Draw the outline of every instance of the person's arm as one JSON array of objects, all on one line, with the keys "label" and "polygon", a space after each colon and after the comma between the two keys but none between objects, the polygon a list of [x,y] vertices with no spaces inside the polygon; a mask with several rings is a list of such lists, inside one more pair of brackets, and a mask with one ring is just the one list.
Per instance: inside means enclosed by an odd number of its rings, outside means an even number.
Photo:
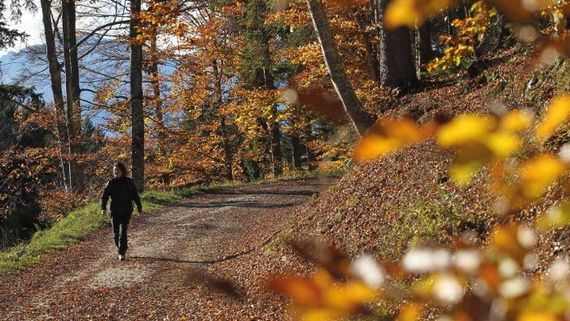
[{"label": "person's arm", "polygon": [[131,192],[132,199],[134,200],[137,207],[137,210],[139,213],[142,212],[142,205],[140,197],[136,187],[132,179],[130,180],[129,181],[130,187],[129,189]]},{"label": "person's arm", "polygon": [[101,199],[101,211],[104,213],[106,213],[107,206],[108,200],[110,196],[111,192],[111,185],[109,181],[104,188],[103,193]]}]

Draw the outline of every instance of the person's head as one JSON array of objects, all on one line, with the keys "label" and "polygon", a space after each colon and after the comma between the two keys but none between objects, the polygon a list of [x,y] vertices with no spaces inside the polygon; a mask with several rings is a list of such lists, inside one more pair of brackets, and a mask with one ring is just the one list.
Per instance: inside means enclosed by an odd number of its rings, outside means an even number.
[{"label": "person's head", "polygon": [[113,167],[113,173],[116,178],[121,177],[123,177],[127,175],[126,167],[123,163],[119,162],[116,162]]}]

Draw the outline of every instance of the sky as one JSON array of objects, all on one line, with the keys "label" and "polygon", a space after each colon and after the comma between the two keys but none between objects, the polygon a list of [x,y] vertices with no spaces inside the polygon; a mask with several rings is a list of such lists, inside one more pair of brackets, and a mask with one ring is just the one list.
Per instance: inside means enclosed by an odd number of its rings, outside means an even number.
[{"label": "sky", "polygon": [[[0,50],[0,57],[10,51],[18,51],[24,48],[28,45],[36,45],[42,43],[43,31],[43,25],[41,15],[39,8],[39,3],[37,3],[38,7],[38,11],[32,13],[24,11],[21,21],[16,23],[16,22],[7,21],[8,26],[19,31],[24,32],[29,35],[28,39],[24,42],[18,42],[15,47]],[[39,2],[38,0],[33,2]]]}]

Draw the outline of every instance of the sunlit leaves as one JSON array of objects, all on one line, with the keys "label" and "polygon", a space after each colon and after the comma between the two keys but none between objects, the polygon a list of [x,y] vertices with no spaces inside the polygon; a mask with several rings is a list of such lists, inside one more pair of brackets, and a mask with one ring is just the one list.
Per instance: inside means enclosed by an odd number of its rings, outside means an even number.
[{"label": "sunlit leaves", "polygon": [[462,184],[468,183],[472,177],[482,166],[496,159],[500,160],[509,157],[518,152],[522,144],[520,133],[529,127],[533,118],[523,111],[511,111],[501,118],[490,115],[462,115],[443,125],[433,123],[423,126],[418,125],[409,119],[385,119],[380,121],[370,129],[360,142],[355,151],[355,160],[360,161],[365,161],[384,156],[397,150],[435,136],[439,145],[444,148],[456,150],[457,154],[453,166],[450,170],[450,174],[455,181]]},{"label": "sunlit leaves", "polygon": [[[552,63],[560,56],[570,56],[570,37],[564,27],[569,13],[567,1],[543,0],[486,0],[474,2],[470,17],[460,20],[456,20],[452,23],[458,31],[456,36],[443,38],[447,47],[442,57],[435,60],[428,65],[428,70],[448,70],[458,67],[464,58],[473,55],[476,43],[482,40],[496,9],[510,22],[517,24],[518,34],[523,41],[536,42],[543,44],[538,60],[539,65],[548,65]],[[459,3],[453,0],[396,0],[389,4],[384,22],[387,28],[397,28],[403,26],[412,28],[423,23],[427,19]],[[552,32],[545,32],[545,34],[556,34],[555,39],[550,39],[536,31],[533,25],[541,25],[540,14],[553,17]]]},{"label": "sunlit leaves", "polygon": [[542,195],[547,187],[556,181],[561,175],[565,173],[566,169],[565,165],[556,157],[549,155],[541,155],[525,163],[520,170],[521,178],[521,183],[523,187],[523,194],[529,198],[536,198]]},{"label": "sunlit leaves", "polygon": [[495,229],[491,235],[491,243],[494,247],[496,249],[501,251],[521,264],[523,259],[536,244],[536,238],[531,230],[527,227],[516,224],[509,224]]},{"label": "sunlit leaves", "polygon": [[396,0],[389,3],[385,17],[385,25],[389,28],[397,28],[402,26],[406,26],[412,28],[416,26],[416,24],[421,24],[431,16],[436,14],[446,8],[456,4],[457,0]]},{"label": "sunlit leaves", "polygon": [[[386,17],[386,25],[390,28],[396,28],[402,26],[414,27],[417,23],[421,25],[428,18],[437,14],[443,10],[455,5],[459,2],[452,0],[396,0],[388,7]],[[534,19],[533,14],[545,9],[556,3],[552,0],[485,0],[484,2],[500,10],[510,21],[522,23],[523,22],[529,22]]]},{"label": "sunlit leaves", "polygon": [[568,95],[553,99],[543,120],[537,123],[532,115],[524,110],[513,110],[501,116],[468,114],[460,115],[446,123],[438,125],[433,123],[422,127],[407,119],[387,119],[379,121],[361,141],[355,152],[355,159],[360,162],[380,157],[432,137],[436,138],[438,146],[455,151],[455,157],[449,171],[451,177],[457,184],[467,184],[480,169],[491,164],[491,178],[493,190],[505,200],[508,208],[520,208],[530,201],[538,198],[568,170],[564,151],[558,156],[547,154],[540,154],[515,164],[508,160],[519,153],[523,145],[532,143],[530,132],[536,128],[536,136],[540,142],[544,141],[566,122],[570,115],[568,104]]},{"label": "sunlit leaves", "polygon": [[463,115],[456,118],[441,128],[438,132],[437,138],[439,145],[445,148],[456,147],[468,143],[478,141],[483,141],[486,136],[496,127],[496,119],[491,116]]},{"label": "sunlit leaves", "polygon": [[557,321],[559,320],[557,316],[548,312],[526,312],[528,313],[524,313],[516,320],[519,321]]},{"label": "sunlit leaves", "polygon": [[470,12],[470,16],[464,19],[455,19],[451,24],[457,30],[457,34],[453,36],[445,36],[441,38],[446,47],[444,54],[441,58],[436,58],[426,66],[427,70],[431,72],[435,70],[449,71],[455,69],[461,65],[465,58],[472,57],[475,53],[475,48],[477,44],[483,40],[483,37],[488,27],[496,16],[496,11],[490,8],[482,1],[477,1],[471,7]]},{"label": "sunlit leaves", "polygon": [[281,277],[273,279],[269,285],[270,288],[289,297],[294,303],[293,312],[298,315],[299,320],[313,321],[330,320],[337,319],[360,314],[366,311],[366,304],[378,297],[378,292],[362,283],[357,281],[343,282],[336,280],[325,270],[318,270],[311,278],[289,277]]},{"label": "sunlit leaves", "polygon": [[500,127],[505,130],[510,132],[519,133],[527,130],[531,127],[533,120],[533,116],[528,111],[522,110],[513,110],[505,115],[501,120]]},{"label": "sunlit leaves", "polygon": [[557,228],[566,226],[570,225],[570,201],[566,201],[561,204],[554,206],[548,209],[548,211],[537,220],[537,226],[542,230],[548,230],[552,228]]},{"label": "sunlit leaves", "polygon": [[[409,292],[395,291],[395,280],[401,283],[402,279],[388,277],[381,288],[365,287],[357,275],[346,275],[341,278],[335,278],[321,267],[309,277],[280,277],[271,282],[272,289],[292,299],[292,311],[298,320],[340,320],[358,316],[365,312],[375,319],[382,315],[367,308],[380,300],[388,299],[404,302],[389,320],[413,321],[423,319],[424,312],[449,313],[440,316],[440,320],[489,320],[494,316],[509,315],[509,320],[564,320],[564,316],[570,311],[570,302],[565,295],[569,285],[570,265],[563,259],[556,259],[550,264],[546,276],[525,274],[524,271],[535,269],[537,234],[528,226],[516,222],[495,227],[491,232],[488,245],[483,248],[459,248],[454,251],[440,248],[412,248],[403,259],[401,267],[417,275],[403,282],[410,282]],[[366,260],[376,266],[375,260],[366,255]],[[506,320],[500,316],[496,320]],[[353,264],[361,260],[357,258]]]},{"label": "sunlit leaves", "polygon": [[546,109],[546,113],[543,120],[539,124],[536,135],[539,141],[544,141],[550,137],[561,125],[566,123],[570,118],[570,95],[566,95],[555,98]]},{"label": "sunlit leaves", "polygon": [[396,321],[415,321],[420,320],[421,314],[422,316],[423,309],[419,304],[415,303],[409,303],[411,304],[406,304],[400,311],[397,317]]},{"label": "sunlit leaves", "polygon": [[360,142],[355,151],[355,159],[358,161],[366,161],[381,157],[402,148],[421,141],[432,136],[435,129],[435,124],[422,127],[418,125],[413,121],[409,119],[383,119],[374,125],[367,133]]}]

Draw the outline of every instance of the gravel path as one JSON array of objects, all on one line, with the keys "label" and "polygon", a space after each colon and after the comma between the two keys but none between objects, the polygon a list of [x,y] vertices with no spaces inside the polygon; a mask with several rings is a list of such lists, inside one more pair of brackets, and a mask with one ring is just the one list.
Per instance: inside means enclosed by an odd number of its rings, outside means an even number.
[{"label": "gravel path", "polygon": [[291,219],[299,205],[330,183],[325,180],[309,180],[251,185],[195,196],[175,206],[172,206],[132,219],[129,232],[129,250],[126,261],[119,262],[116,256],[110,228],[97,231],[86,240],[60,252],[50,255],[38,265],[19,274],[0,279],[0,320],[259,320],[280,320],[287,319],[283,302],[261,292],[264,278],[275,270],[275,260],[286,262],[277,266],[279,271],[296,259],[269,252],[263,245]]}]

